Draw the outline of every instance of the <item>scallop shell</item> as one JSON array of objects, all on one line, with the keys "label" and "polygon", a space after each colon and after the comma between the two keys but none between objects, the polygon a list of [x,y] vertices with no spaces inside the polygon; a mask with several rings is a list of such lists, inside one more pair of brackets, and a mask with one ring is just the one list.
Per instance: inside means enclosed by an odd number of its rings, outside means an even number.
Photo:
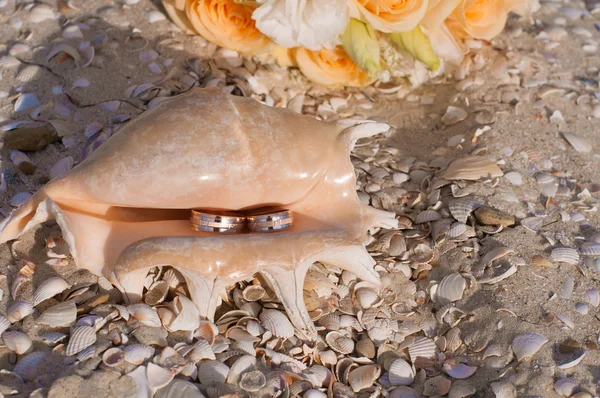
[{"label": "scallop shell", "polygon": [[594,288],[590,289],[588,289],[584,294],[584,299],[586,302],[594,307],[598,307],[600,303],[600,294],[598,290]]},{"label": "scallop shell", "polygon": [[26,353],[32,346],[32,340],[25,334],[21,332],[17,331],[5,331],[2,335],[3,342],[10,350],[15,352],[19,355]]},{"label": "scallop shell", "polygon": [[428,222],[438,221],[441,217],[441,216],[437,211],[429,209],[421,212],[418,214],[414,221],[415,224],[420,224]]},{"label": "scallop shell", "polygon": [[148,384],[151,390],[154,391],[167,385],[172,381],[175,375],[174,372],[163,368],[151,362],[149,362],[146,369],[146,373],[148,381]]},{"label": "scallop shell", "polygon": [[449,165],[447,169],[440,173],[439,177],[448,180],[478,180],[490,176],[493,178],[502,177],[503,173],[499,167],[492,161],[482,156],[468,156],[454,161]]},{"label": "scallop shell", "polygon": [[463,293],[466,287],[466,281],[461,275],[457,273],[453,273],[443,278],[438,287],[436,291],[436,298],[439,304],[444,305],[462,299]]},{"label": "scallop shell", "polygon": [[424,382],[423,395],[426,396],[441,396],[445,395],[449,392],[451,385],[451,381],[446,378],[442,376],[438,375],[430,379],[428,379]]},{"label": "scallop shell", "polygon": [[415,369],[408,362],[401,358],[399,358],[394,360],[390,366],[388,374],[388,380],[392,386],[405,385],[410,385],[414,381],[415,375]]},{"label": "scallop shell", "polygon": [[179,295],[173,300],[172,307],[173,312],[177,314],[176,318],[167,327],[172,331],[179,331],[183,330],[192,331],[197,329],[200,325],[200,314],[196,306],[190,299],[183,295]]},{"label": "scallop shell", "polygon": [[77,354],[88,347],[92,345],[96,342],[96,334],[95,329],[89,326],[77,326],[72,330],[65,354],[67,356],[72,356]]},{"label": "scallop shell", "polygon": [[204,396],[198,389],[194,384],[188,381],[180,379],[174,379],[166,386],[158,390],[154,396],[154,398],[205,398]]},{"label": "scallop shell", "polygon": [[586,139],[578,136],[572,133],[566,132],[561,132],[563,136],[576,151],[584,153],[592,152],[592,146],[590,142]]},{"label": "scallop shell", "polygon": [[169,291],[169,285],[166,281],[162,280],[153,283],[148,290],[144,296],[144,302],[151,306],[161,303],[164,301]]},{"label": "scallop shell", "polygon": [[554,390],[559,394],[566,397],[570,397],[578,390],[578,386],[574,379],[567,378],[557,380],[554,384]]},{"label": "scallop shell", "polygon": [[361,366],[351,371],[348,376],[348,382],[354,392],[358,392],[366,388],[373,386],[374,382],[379,376],[381,372],[381,368],[376,365],[364,365],[366,366]]},{"label": "scallop shell", "polygon": [[155,352],[154,348],[150,346],[142,344],[133,344],[128,346],[127,346],[122,349],[124,354],[124,360],[129,363],[136,365],[140,365],[153,356]]},{"label": "scallop shell", "polygon": [[218,384],[225,383],[227,376],[229,372],[229,367],[223,363],[219,361],[215,360],[206,360],[201,363],[198,368],[198,381],[203,385],[213,385]]},{"label": "scallop shell", "polygon": [[478,368],[474,366],[469,366],[462,363],[457,363],[457,364],[450,362],[446,362],[443,367],[446,373],[453,378],[458,379],[463,379],[467,378],[471,376],[475,373]]},{"label": "scallop shell", "polygon": [[449,239],[455,239],[463,235],[467,231],[469,227],[465,224],[460,222],[457,222],[452,224],[446,233],[446,237]]},{"label": "scallop shell", "polygon": [[59,277],[51,277],[42,282],[42,283],[35,291],[33,297],[33,305],[36,306],[43,301],[52,297],[62,292],[71,286],[63,279]]},{"label": "scallop shell", "polygon": [[470,214],[474,211],[480,207],[484,205],[484,202],[475,198],[469,197],[464,197],[462,198],[451,200],[448,206],[451,214],[458,221],[462,223],[466,223]]},{"label": "scallop shell", "polygon": [[580,248],[580,252],[582,256],[600,256],[600,243],[596,242],[584,242]]},{"label": "scallop shell", "polygon": [[11,323],[21,320],[27,316],[33,313],[33,307],[29,302],[18,301],[13,303],[7,311],[7,318]]},{"label": "scallop shell", "polygon": [[264,288],[262,286],[258,285],[249,285],[243,290],[242,295],[244,299],[245,300],[251,302],[257,301],[261,299],[265,294],[266,292]]},{"label": "scallop shell", "polygon": [[580,260],[579,254],[577,250],[570,248],[562,247],[553,249],[550,256],[550,260],[554,262],[562,262],[575,265],[579,263],[579,258]]},{"label": "scallop shell", "polygon": [[154,327],[161,327],[162,323],[158,314],[155,310],[146,304],[134,304],[126,307],[131,316],[137,320],[141,323],[147,326]]},{"label": "scallop shell", "polygon": [[195,343],[192,351],[187,355],[187,359],[195,363],[203,359],[208,359],[215,360],[215,354],[212,350],[210,345],[206,340],[202,340],[202,339]]},{"label": "scallop shell", "polygon": [[11,322],[5,317],[1,315],[0,316],[0,335],[2,335],[5,331],[11,327]]},{"label": "scallop shell", "polygon": [[461,334],[461,330],[455,327],[456,328],[452,328],[445,334],[446,340],[446,351],[451,353],[457,350],[462,344]]},{"label": "scallop shell", "polygon": [[294,330],[293,326],[285,314],[279,311],[271,309],[263,309],[259,317],[263,327],[270,332],[275,336],[282,338],[291,338],[294,334]]},{"label": "scallop shell", "polygon": [[257,370],[255,371],[247,372],[242,375],[239,381],[239,385],[242,390],[249,392],[256,392],[266,385],[267,380],[265,375],[261,371]]},{"label": "scallop shell", "polygon": [[376,303],[380,300],[376,290],[369,287],[362,287],[354,291],[354,293],[356,300],[360,306],[364,309],[368,309],[372,307]]},{"label": "scallop shell", "polygon": [[543,336],[539,334],[533,333],[526,333],[518,336],[513,339],[512,345],[512,349],[518,361],[523,359],[534,355],[544,344],[548,342],[548,339]]},{"label": "scallop shell", "polygon": [[429,359],[435,357],[436,349],[437,348],[434,341],[428,338],[420,337],[415,340],[413,344],[408,347],[409,355],[412,363],[415,363],[418,357],[421,357]]},{"label": "scallop shell", "polygon": [[114,347],[105,351],[102,356],[102,361],[106,366],[113,367],[120,365],[125,359],[125,354],[120,348]]},{"label": "scallop shell", "polygon": [[226,380],[227,384],[238,384],[239,381],[242,374],[252,370],[256,365],[257,361],[254,355],[243,355],[234,362],[229,370]]},{"label": "scallop shell", "polygon": [[52,327],[68,327],[75,323],[77,315],[77,308],[74,301],[70,300],[62,303],[60,303],[47,309],[37,318],[36,322],[40,324],[48,325]]},{"label": "scallop shell", "polygon": [[354,350],[354,342],[352,339],[341,333],[333,331],[326,335],[326,339],[327,343],[331,349],[342,354],[351,354]]},{"label": "scallop shell", "polygon": [[67,335],[63,333],[57,332],[47,332],[42,334],[40,337],[43,337],[44,343],[50,346],[55,345],[62,341],[62,340],[66,339]]},{"label": "scallop shell", "polygon": [[45,358],[47,354],[41,351],[39,352],[33,352],[22,357],[16,365],[13,372],[20,376],[23,380],[28,381],[33,381],[37,377],[38,371],[38,367],[41,361]]}]

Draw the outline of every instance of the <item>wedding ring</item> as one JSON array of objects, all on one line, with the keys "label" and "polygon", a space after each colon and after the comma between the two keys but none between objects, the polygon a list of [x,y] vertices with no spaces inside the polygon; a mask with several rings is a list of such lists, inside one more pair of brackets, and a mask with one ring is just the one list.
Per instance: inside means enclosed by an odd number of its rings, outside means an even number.
[{"label": "wedding ring", "polygon": [[246,217],[237,213],[229,212],[208,212],[191,209],[190,226],[198,231],[203,231],[225,233],[230,233],[243,232],[246,225]]},{"label": "wedding ring", "polygon": [[260,213],[247,216],[248,226],[251,232],[267,231],[278,230],[288,228],[293,225],[293,216],[292,211],[288,210],[280,210],[282,211]]}]

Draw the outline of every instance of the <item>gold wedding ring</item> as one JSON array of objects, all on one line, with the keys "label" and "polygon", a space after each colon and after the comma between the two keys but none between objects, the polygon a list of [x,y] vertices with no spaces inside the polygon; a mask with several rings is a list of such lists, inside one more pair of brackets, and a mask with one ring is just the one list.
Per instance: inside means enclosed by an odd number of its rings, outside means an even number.
[{"label": "gold wedding ring", "polygon": [[247,216],[248,227],[251,232],[257,232],[279,230],[291,227],[293,224],[293,215],[291,210],[281,210],[276,212],[266,212]]},{"label": "gold wedding ring", "polygon": [[225,233],[239,233],[244,231],[246,224],[246,216],[232,212],[213,212],[209,213],[204,211],[196,210],[192,210],[190,221],[191,227],[199,231],[203,231]]}]

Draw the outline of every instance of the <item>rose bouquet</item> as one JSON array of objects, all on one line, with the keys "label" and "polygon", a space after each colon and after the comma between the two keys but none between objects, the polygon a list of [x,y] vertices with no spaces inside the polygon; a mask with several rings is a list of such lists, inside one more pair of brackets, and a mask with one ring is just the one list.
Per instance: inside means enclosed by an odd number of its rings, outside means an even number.
[{"label": "rose bouquet", "polygon": [[459,65],[469,48],[463,43],[467,39],[491,40],[502,31],[510,12],[528,16],[539,7],[538,0],[163,0],[164,7],[174,22],[186,33],[198,34],[214,44],[247,55],[271,55],[281,66],[296,66],[308,78],[318,83],[331,86],[366,86],[378,79],[388,81],[394,77],[410,77],[413,82],[419,82],[446,70],[448,65]]}]

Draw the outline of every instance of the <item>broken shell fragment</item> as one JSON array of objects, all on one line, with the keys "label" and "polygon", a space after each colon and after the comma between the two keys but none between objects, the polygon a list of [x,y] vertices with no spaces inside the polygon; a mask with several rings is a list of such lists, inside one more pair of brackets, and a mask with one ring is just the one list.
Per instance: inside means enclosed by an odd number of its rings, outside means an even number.
[{"label": "broken shell fragment", "polygon": [[37,318],[36,322],[40,324],[48,325],[52,327],[68,327],[75,323],[77,315],[77,308],[75,302],[70,300],[51,307],[47,309]]},{"label": "broken shell fragment", "polygon": [[436,293],[436,298],[440,305],[445,305],[462,299],[463,293],[466,287],[466,282],[464,278],[458,273],[454,273],[446,276],[442,280],[437,288]]},{"label": "broken shell fragment", "polygon": [[500,225],[504,227],[509,227],[515,225],[515,217],[497,209],[487,206],[480,206],[474,213],[476,218],[479,223],[485,225]]},{"label": "broken shell fragment", "polygon": [[561,248],[557,248],[553,249],[550,256],[550,260],[554,262],[562,262],[575,265],[579,263],[579,258],[580,260],[579,253],[575,249],[563,247]]},{"label": "broken shell fragment", "polygon": [[285,314],[279,311],[271,309],[264,309],[260,314],[259,318],[264,328],[271,332],[275,336],[282,338],[291,338],[294,334],[294,329],[291,323]]},{"label": "broken shell fragment", "polygon": [[11,152],[10,157],[11,160],[14,165],[25,174],[30,175],[34,173],[36,169],[36,167],[31,160],[25,153],[15,150]]},{"label": "broken shell fragment", "polygon": [[89,326],[77,326],[72,330],[67,347],[65,353],[66,356],[72,356],[77,354],[88,347],[89,347],[95,343],[97,338],[96,334],[95,329]]},{"label": "broken shell fragment", "polygon": [[445,395],[449,392],[451,385],[451,380],[439,375],[432,378],[426,380],[424,384],[423,393],[424,396],[441,396]]},{"label": "broken shell fragment", "polygon": [[531,231],[536,232],[540,230],[544,223],[543,217],[529,217],[521,220],[520,223],[522,226]]},{"label": "broken shell fragment", "polygon": [[229,367],[223,363],[219,361],[215,360],[206,360],[201,363],[198,368],[198,381],[203,385],[213,385],[225,383],[227,376],[229,372]]},{"label": "broken shell fragment", "polygon": [[478,180],[482,178],[490,177],[495,178],[503,176],[503,173],[499,167],[492,161],[485,157],[476,155],[457,159],[450,164],[447,169],[440,173],[439,177],[448,180]]},{"label": "broken shell fragment", "polygon": [[7,319],[12,323],[16,322],[21,320],[27,316],[33,313],[33,307],[30,303],[21,301],[17,301],[11,305],[7,311]]},{"label": "broken shell fragment", "polygon": [[125,359],[125,355],[121,349],[116,347],[112,347],[105,351],[102,356],[102,361],[106,366],[113,367],[120,365]]},{"label": "broken shell fragment", "polygon": [[146,360],[151,359],[155,352],[155,350],[153,347],[142,344],[133,344],[127,346],[123,348],[124,360],[129,363],[136,365],[142,365]]},{"label": "broken shell fragment", "polygon": [[127,310],[131,316],[143,324],[147,326],[154,327],[161,327],[162,323],[158,314],[155,309],[151,307],[146,304],[135,304],[127,306]]},{"label": "broken shell fragment", "polygon": [[448,207],[450,212],[454,218],[458,221],[462,223],[466,223],[471,213],[479,208],[484,205],[484,202],[475,198],[469,197],[463,197],[450,201]]},{"label": "broken shell fragment", "polygon": [[33,297],[33,305],[36,306],[43,301],[52,297],[62,292],[72,286],[63,279],[59,277],[52,277],[45,280],[35,291]]},{"label": "broken shell fragment", "polygon": [[31,348],[33,343],[31,339],[25,334],[19,331],[5,331],[2,335],[2,339],[7,347],[12,351],[19,355],[25,354]]},{"label": "broken shell fragment", "polygon": [[567,140],[576,151],[584,153],[592,152],[592,146],[590,142],[586,139],[572,133],[566,132],[562,132],[563,137]]},{"label": "broken shell fragment", "polygon": [[420,337],[415,340],[413,344],[408,347],[409,354],[412,364],[420,357],[430,359],[435,357],[436,349],[437,348],[434,341],[428,338],[424,337]]},{"label": "broken shell fragment", "polygon": [[399,358],[394,360],[390,366],[389,371],[388,377],[390,384],[394,386],[401,385],[409,385],[413,383],[415,376],[415,371],[413,367],[407,362],[403,358]]},{"label": "broken shell fragment", "polygon": [[372,386],[374,382],[379,376],[381,372],[381,368],[376,365],[364,365],[366,366],[361,366],[351,371],[348,376],[348,382],[354,392],[359,392],[364,389]]},{"label": "broken shell fragment", "polygon": [[447,361],[443,367],[445,372],[450,376],[456,379],[464,379],[469,377],[473,375],[478,368],[475,366],[469,366],[463,363],[452,363],[451,361]]},{"label": "broken shell fragment", "polygon": [[447,109],[445,113],[442,118],[442,121],[447,125],[453,125],[459,122],[464,120],[468,117],[468,113],[464,109],[450,105]]},{"label": "broken shell fragment", "polygon": [[594,307],[598,307],[600,303],[600,294],[598,290],[594,288],[590,289],[588,289],[584,294],[584,299],[586,302]]},{"label": "broken shell fragment", "polygon": [[578,386],[576,382],[572,379],[568,378],[558,379],[554,384],[554,390],[559,394],[566,397],[570,397],[578,390]]},{"label": "broken shell fragment", "polygon": [[518,361],[523,359],[534,355],[548,340],[543,336],[539,334],[533,333],[526,333],[518,336],[513,339],[512,345],[512,349]]},{"label": "broken shell fragment", "polygon": [[580,252],[582,256],[587,256],[596,257],[600,256],[600,243],[598,242],[584,242],[580,248]]}]

